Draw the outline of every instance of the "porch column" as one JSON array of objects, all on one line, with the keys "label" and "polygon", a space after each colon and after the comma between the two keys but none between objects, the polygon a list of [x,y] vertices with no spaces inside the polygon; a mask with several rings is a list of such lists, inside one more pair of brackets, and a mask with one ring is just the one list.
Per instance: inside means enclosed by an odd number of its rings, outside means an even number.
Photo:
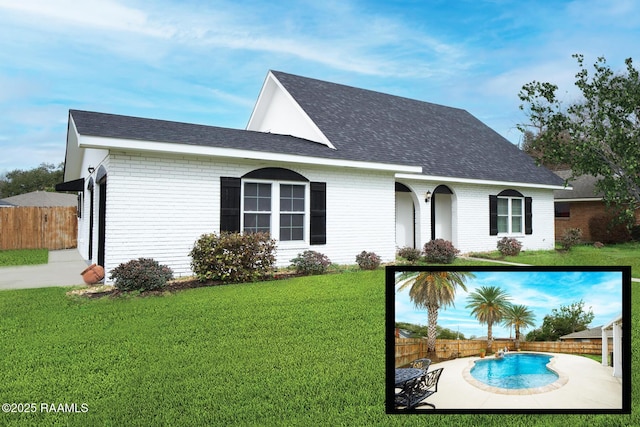
[{"label": "porch column", "polygon": [[621,324],[616,322],[613,326],[613,376],[618,377],[622,377],[622,329]]},{"label": "porch column", "polygon": [[602,342],[601,351],[601,357],[602,361],[601,362],[602,366],[608,366],[608,341],[605,327],[604,326],[601,330],[601,338]]}]

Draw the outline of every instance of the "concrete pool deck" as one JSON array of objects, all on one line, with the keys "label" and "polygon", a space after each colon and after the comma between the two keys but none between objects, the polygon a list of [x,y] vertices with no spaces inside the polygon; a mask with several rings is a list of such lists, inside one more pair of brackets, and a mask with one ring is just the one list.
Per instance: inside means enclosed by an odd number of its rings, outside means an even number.
[{"label": "concrete pool deck", "polygon": [[465,379],[465,373],[478,357],[468,357],[432,364],[428,370],[444,368],[438,384],[438,392],[428,398],[427,401],[434,404],[438,410],[472,409],[485,410],[498,409],[531,410],[572,410],[576,409],[593,410],[622,410],[622,379],[613,376],[611,367],[605,367],[591,359],[581,356],[553,353],[541,353],[555,356],[552,368],[562,377],[566,378],[564,385],[542,392],[538,390],[533,394],[499,394],[478,388]]}]

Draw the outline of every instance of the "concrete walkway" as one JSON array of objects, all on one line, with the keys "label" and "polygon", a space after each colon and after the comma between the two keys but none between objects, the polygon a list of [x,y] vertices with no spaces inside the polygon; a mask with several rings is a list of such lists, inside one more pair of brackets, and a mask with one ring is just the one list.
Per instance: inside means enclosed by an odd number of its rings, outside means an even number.
[{"label": "concrete walkway", "polygon": [[63,286],[84,285],[83,279],[80,273],[87,267],[87,263],[81,257],[77,249],[50,251],[48,264],[11,267],[0,267],[0,290],[35,288],[54,286]]},{"label": "concrete walkway", "polygon": [[566,383],[549,391],[530,394],[499,394],[484,390],[471,384],[464,376],[478,357],[462,358],[430,365],[429,370],[444,368],[438,384],[438,392],[427,399],[428,402],[435,404],[437,409],[477,409],[481,410],[496,409],[532,409],[536,410],[555,409],[562,410],[585,409],[622,410],[622,380],[612,376],[612,367],[605,367],[591,359],[581,356],[553,353],[552,368],[562,377],[566,379]]}]

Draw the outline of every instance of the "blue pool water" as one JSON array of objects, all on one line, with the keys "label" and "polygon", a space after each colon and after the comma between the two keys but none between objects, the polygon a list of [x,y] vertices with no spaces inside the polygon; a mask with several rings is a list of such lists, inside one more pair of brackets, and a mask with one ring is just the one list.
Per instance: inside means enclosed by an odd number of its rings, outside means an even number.
[{"label": "blue pool water", "polygon": [[470,372],[475,379],[490,386],[508,389],[514,389],[535,388],[544,386],[554,382],[558,379],[558,375],[554,372],[546,367],[552,356],[537,354],[507,354],[502,358],[499,359],[493,358],[475,361],[475,365]]}]

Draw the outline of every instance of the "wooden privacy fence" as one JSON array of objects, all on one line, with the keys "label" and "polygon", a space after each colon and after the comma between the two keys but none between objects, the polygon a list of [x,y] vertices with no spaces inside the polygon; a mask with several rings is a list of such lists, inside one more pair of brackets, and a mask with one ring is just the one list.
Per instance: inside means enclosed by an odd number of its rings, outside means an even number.
[{"label": "wooden privacy fence", "polygon": [[73,248],[77,247],[77,230],[78,224],[76,207],[9,207],[0,209],[0,250],[23,249],[44,249],[55,250]]},{"label": "wooden privacy fence", "polygon": [[[602,344],[600,340],[596,340],[589,342],[520,342],[520,350],[527,351],[578,354],[601,354]],[[440,359],[449,359],[479,355],[480,351],[487,348],[487,340],[452,340],[436,339],[436,356]],[[427,340],[423,338],[395,338],[395,367],[405,366],[417,358],[428,357],[427,346]],[[515,351],[515,344],[513,340],[494,340],[492,348],[493,351],[506,347],[511,351]]]}]

